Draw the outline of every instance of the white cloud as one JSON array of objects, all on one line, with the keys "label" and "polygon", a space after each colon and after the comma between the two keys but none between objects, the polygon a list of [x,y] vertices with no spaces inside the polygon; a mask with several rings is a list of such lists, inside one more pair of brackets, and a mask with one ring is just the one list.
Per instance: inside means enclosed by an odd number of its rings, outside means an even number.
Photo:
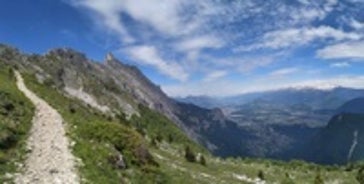
[{"label": "white cloud", "polygon": [[248,51],[258,49],[270,48],[271,49],[278,49],[290,47],[295,47],[307,44],[317,39],[331,39],[336,41],[347,40],[358,40],[364,36],[358,33],[350,32],[346,32],[327,26],[321,26],[319,27],[314,27],[306,28],[308,27],[300,28],[291,28],[282,30],[278,30],[266,33],[261,41],[255,44],[248,46],[240,47],[236,50],[244,51]]},{"label": "white cloud", "polygon": [[156,1],[150,0],[122,0],[124,1],[113,0],[118,2],[123,5],[122,11],[127,13],[133,18],[138,21],[148,24],[158,31],[162,33],[168,34],[173,36],[178,35],[182,32],[183,28],[182,20],[180,20],[179,14],[179,8],[183,5],[183,1],[177,0],[160,0]]},{"label": "white cloud", "polygon": [[197,37],[192,37],[177,43],[175,46],[177,50],[184,51],[197,51],[201,49],[208,48],[218,48],[222,47],[224,43],[220,40],[215,37],[209,36],[199,36]]},{"label": "white cloud", "polygon": [[345,62],[340,62],[338,63],[334,63],[330,64],[330,67],[335,68],[344,68],[352,66],[349,64],[351,63]]},{"label": "white cloud", "polygon": [[134,42],[135,40],[128,32],[126,28],[122,22],[119,15],[120,11],[123,7],[123,5],[121,1],[113,0],[107,0],[103,1],[95,0],[83,0],[79,1],[71,0],[71,2],[74,6],[86,8],[92,11],[92,13],[90,13],[95,20],[95,23],[104,28],[105,29],[109,29],[117,33],[121,38],[120,38],[122,42],[129,43]]},{"label": "white cloud", "polygon": [[[127,32],[126,26],[121,19],[121,13],[126,13],[135,20],[146,24],[150,26],[159,32],[174,36],[179,35],[184,32],[185,28],[179,14],[180,7],[182,6],[184,1],[178,0],[160,0],[156,1],[150,0],[103,0],[104,1],[96,0],[79,0],[81,1],[72,0],[71,2],[76,6],[86,8],[101,16],[101,21],[104,22],[107,27],[117,32],[124,37],[128,39],[129,35]],[[98,18],[97,21],[100,21]]]},{"label": "white cloud", "polygon": [[219,71],[214,71],[206,75],[204,79],[202,80],[205,82],[211,82],[221,78],[227,75],[229,73],[226,71],[221,70]]},{"label": "white cloud", "polygon": [[162,58],[155,47],[143,45],[144,46],[139,46],[129,47],[121,51],[125,53],[131,57],[137,62],[139,62],[144,65],[147,65],[152,66],[156,68],[162,73],[173,78],[181,81],[185,81],[187,80],[189,76],[180,65],[175,62],[162,60]]},{"label": "white cloud", "polygon": [[318,50],[316,54],[319,58],[326,59],[340,59],[344,58],[355,59],[364,59],[364,41],[358,41],[356,42],[346,42],[328,46],[322,49]]},{"label": "white cloud", "polygon": [[[300,3],[286,1],[268,0],[227,1],[213,0],[188,1],[184,0],[64,0],[73,2],[72,4],[82,10],[87,10],[102,32],[111,30],[117,35],[121,50],[132,58],[132,62],[153,67],[156,71],[184,83],[171,86],[165,86],[171,94],[216,94],[232,94],[252,90],[269,89],[287,84],[271,84],[242,78],[246,83],[228,83],[225,76],[240,72],[244,77],[261,73],[254,73],[259,68],[268,66],[281,60],[283,66],[288,57],[294,57],[292,50],[307,45],[310,52],[319,45],[331,45],[318,51],[317,56],[324,59],[343,58],[363,58],[363,42],[358,40],[364,40],[362,20],[354,15],[353,10],[361,7],[347,7],[343,2],[336,0],[298,0]],[[298,71],[291,68],[284,68],[265,75],[278,76],[284,76]],[[346,18],[345,22],[339,24],[337,20],[339,16]],[[200,76],[196,82],[191,82],[190,76]],[[342,67],[346,64],[334,63],[332,67]],[[341,15],[332,14],[337,7],[338,13],[345,12]],[[352,26],[352,32],[347,31],[347,26]],[[231,52],[235,47],[237,51],[244,51],[244,53],[236,52]],[[163,80],[154,82],[163,83]],[[329,17],[330,21],[324,20]]]},{"label": "white cloud", "polygon": [[282,53],[278,53],[274,54],[261,54],[257,56],[247,56],[247,55],[232,57],[217,58],[211,57],[203,57],[202,60],[207,61],[205,64],[204,68],[217,68],[226,70],[231,71],[237,71],[237,72],[246,74],[252,72],[257,69],[260,68],[265,67],[271,64],[272,63],[284,58],[286,54]]},{"label": "white cloud", "polygon": [[338,0],[327,0],[325,4],[324,5],[324,10],[327,12],[331,12],[333,10],[334,6],[338,4]]},{"label": "white cloud", "polygon": [[343,87],[360,88],[364,88],[364,76],[362,75],[360,76],[338,76],[322,79],[306,80],[299,82],[293,83],[290,85],[297,88],[310,87],[320,89],[329,89],[340,86]]},{"label": "white cloud", "polygon": [[360,22],[354,19],[351,19],[349,23],[352,28],[356,29],[360,30],[358,29],[363,29],[364,27],[364,22]]},{"label": "white cloud", "polygon": [[299,71],[299,69],[295,67],[290,67],[292,68],[285,68],[277,70],[274,71],[270,73],[270,76],[275,77],[280,77],[291,74],[295,73]]},{"label": "white cloud", "polygon": [[277,80],[273,82],[270,80],[262,80],[252,79],[248,82],[226,81],[218,80],[212,83],[210,82],[205,82],[187,83],[161,86],[163,90],[170,96],[177,97],[183,97],[189,95],[199,96],[200,95],[205,95],[219,97],[237,95],[246,93],[257,92],[290,88],[302,89],[303,88],[312,88],[325,90],[330,89],[341,86],[342,87],[359,88],[364,89],[364,75],[360,75],[358,76],[337,76],[318,79],[309,79],[297,81],[283,80]]}]

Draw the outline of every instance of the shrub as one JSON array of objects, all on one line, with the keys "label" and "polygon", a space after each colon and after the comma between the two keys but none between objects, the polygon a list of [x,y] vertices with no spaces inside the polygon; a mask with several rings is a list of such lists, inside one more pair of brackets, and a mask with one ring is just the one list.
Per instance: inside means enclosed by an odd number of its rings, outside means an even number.
[{"label": "shrub", "polygon": [[76,113],[76,109],[73,105],[69,105],[69,110],[71,114],[75,114]]},{"label": "shrub", "polygon": [[363,184],[364,182],[364,166],[361,166],[358,171],[356,176],[356,180],[361,184]]},{"label": "shrub", "polygon": [[200,157],[200,161],[199,159],[201,165],[206,166],[206,161],[204,156],[202,154]]},{"label": "shrub", "polygon": [[320,173],[317,173],[316,178],[315,176],[314,184],[324,184],[324,182],[322,178]]},{"label": "shrub", "polygon": [[45,86],[50,87],[54,86],[55,84],[55,82],[50,78],[48,78],[44,80],[43,83]]},{"label": "shrub", "polygon": [[156,136],[156,140],[159,142],[162,142],[163,141],[163,137],[159,134]]},{"label": "shrub", "polygon": [[187,161],[192,162],[196,162],[196,158],[194,153],[189,146],[186,146],[185,149],[185,157]]},{"label": "shrub", "polygon": [[15,75],[14,74],[14,70],[13,69],[9,67],[8,72],[8,77],[9,79],[13,79]]},{"label": "shrub", "polygon": [[3,107],[6,111],[13,111],[15,107],[11,102],[8,102],[4,104]]},{"label": "shrub", "polygon": [[285,177],[282,181],[281,184],[296,184],[294,182],[290,177],[288,173],[287,174],[286,172]]},{"label": "shrub", "polygon": [[257,175],[259,179],[264,180],[265,180],[265,178],[264,174],[262,170],[259,170],[258,173],[258,175]]},{"label": "shrub", "polygon": [[171,143],[174,141],[173,135],[171,134],[169,134],[168,137],[168,142]]}]

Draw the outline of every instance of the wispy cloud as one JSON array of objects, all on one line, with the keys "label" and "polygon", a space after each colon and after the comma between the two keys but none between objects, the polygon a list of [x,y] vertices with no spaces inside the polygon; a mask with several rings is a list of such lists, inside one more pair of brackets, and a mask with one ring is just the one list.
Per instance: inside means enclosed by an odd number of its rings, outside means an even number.
[{"label": "wispy cloud", "polygon": [[270,73],[270,76],[273,77],[281,77],[286,75],[293,74],[299,71],[299,69],[295,67],[291,67],[289,68],[285,68],[277,70],[274,71]]},{"label": "wispy cloud", "polygon": [[218,39],[217,37],[209,36],[200,36],[196,37],[188,38],[184,40],[177,43],[176,44],[175,46],[177,50],[184,51],[198,51],[205,48],[219,48],[223,46],[223,41]]},{"label": "wispy cloud", "polygon": [[75,6],[81,8],[86,8],[92,11],[93,12],[89,13],[94,19],[95,24],[106,29],[108,29],[117,34],[120,38],[122,42],[129,43],[134,42],[135,40],[129,33],[123,23],[119,14],[123,7],[123,4],[119,1],[114,1],[110,0],[106,1],[91,0],[87,0],[75,1],[71,0],[70,3]]},{"label": "wispy cloud", "polygon": [[350,23],[349,23],[351,27],[358,30],[363,29],[364,29],[364,22],[359,22],[358,20],[351,18],[350,21]]},{"label": "wispy cloud", "polygon": [[359,41],[357,42],[346,42],[328,46],[324,48],[317,51],[317,56],[324,59],[339,59],[343,58],[352,59],[359,59],[364,60],[364,41]]},{"label": "wispy cloud", "polygon": [[[97,27],[102,30],[100,34],[111,32],[119,42],[120,57],[130,57],[132,62],[151,67],[157,72],[175,80],[175,87],[164,87],[170,91],[181,91],[178,86],[182,84],[195,88],[189,93],[197,95],[198,91],[209,92],[210,88],[201,85],[213,81],[221,81],[221,84],[230,83],[226,88],[225,94],[238,90],[228,88],[234,85],[242,86],[247,89],[251,83],[245,81],[253,79],[239,78],[239,84],[227,80],[228,76],[238,73],[249,74],[258,74],[266,77],[290,75],[300,71],[295,66],[291,67],[294,61],[300,59],[312,68],[322,69],[320,62],[333,59],[349,59],[348,64],[352,64],[352,60],[363,60],[364,21],[361,15],[364,8],[364,2],[353,0],[299,0],[295,1],[271,0],[226,1],[210,0],[188,1],[182,0],[63,0],[71,3],[76,8],[90,16]],[[341,61],[336,62],[329,69],[347,66]],[[277,68],[278,63],[282,69],[272,72],[268,68]],[[164,83],[162,78],[158,83]]]},{"label": "wispy cloud", "polygon": [[351,66],[349,62],[337,62],[339,63],[334,63],[330,64],[330,67],[335,68],[346,68]]},{"label": "wispy cloud", "polygon": [[290,28],[288,29],[278,30],[266,33],[263,37],[262,40],[249,46],[240,47],[236,50],[245,51],[249,51],[257,49],[262,49],[266,48],[275,49],[280,49],[288,47],[295,47],[307,44],[318,39],[331,39],[335,41],[348,40],[358,40],[363,37],[363,35],[356,33],[345,32],[328,26],[322,26],[318,27]]},{"label": "wispy cloud", "polygon": [[120,51],[123,52],[127,55],[131,57],[142,64],[143,64],[155,67],[162,73],[168,76],[181,81],[186,81],[188,78],[188,73],[184,71],[184,70],[181,66],[174,62],[170,61],[163,60],[161,56],[159,54],[156,48],[152,46],[142,45],[143,46],[138,46],[130,47],[124,50]]},{"label": "wispy cloud", "polygon": [[183,97],[187,95],[193,95],[197,96],[202,95],[206,95],[218,97],[225,96],[229,96],[241,94],[254,92],[258,92],[290,88],[302,89],[303,88],[311,88],[324,90],[331,89],[337,87],[364,88],[364,75],[359,75],[357,76],[341,76],[329,77],[317,79],[307,79],[296,81],[291,81],[287,79],[273,82],[270,80],[251,80],[247,86],[245,83],[239,83],[231,81],[229,82],[218,80],[213,83],[204,82],[190,83],[182,85],[175,84],[163,86],[162,89],[169,95],[175,97]]},{"label": "wispy cloud", "polygon": [[218,79],[223,77],[227,75],[229,73],[226,71],[214,71],[206,75],[204,79],[202,80],[205,82],[210,82]]}]

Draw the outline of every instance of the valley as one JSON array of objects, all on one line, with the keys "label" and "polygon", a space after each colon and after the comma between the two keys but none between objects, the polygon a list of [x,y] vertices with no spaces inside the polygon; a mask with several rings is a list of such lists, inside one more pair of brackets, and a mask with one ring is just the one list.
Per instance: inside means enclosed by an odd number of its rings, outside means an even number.
[{"label": "valley", "polygon": [[[79,160],[76,168],[80,176],[80,183],[119,183],[119,181],[134,183],[257,183],[255,184],[292,182],[299,183],[312,183],[318,178],[327,182],[348,183],[357,183],[356,177],[361,166],[359,161],[351,165],[333,166],[324,166],[291,159],[301,158],[294,146],[306,146],[302,140],[324,130],[322,126],[316,124],[280,123],[278,118],[276,122],[268,123],[262,121],[258,123],[238,123],[234,117],[225,116],[224,111],[218,108],[208,109],[185,103],[181,103],[169,98],[150,83],[138,72],[140,76],[130,75],[129,78],[121,77],[110,83],[123,84],[116,88],[103,87],[96,89],[91,87],[100,81],[108,80],[109,74],[100,75],[101,67],[83,58],[84,65],[89,70],[79,70],[83,67],[72,68],[80,58],[71,55],[78,54],[73,51],[67,51],[55,60],[49,60],[49,56],[26,56],[15,50],[8,47],[3,47],[0,53],[2,66],[17,68],[21,72],[27,87],[57,110],[67,124],[67,136],[73,142],[72,152]],[[65,86],[80,85],[74,88],[81,88],[97,105],[92,104],[87,100],[65,90]],[[261,116],[269,116],[269,110],[248,106],[252,110],[246,110],[242,105],[239,113],[251,113],[253,108],[261,111],[255,113]],[[302,108],[294,109],[293,113],[288,113],[288,108],[277,114],[284,118],[302,113]],[[361,135],[359,130],[356,147],[352,153],[352,158],[360,158],[360,146]],[[52,73],[56,67],[62,67],[65,72],[58,77]],[[124,108],[127,101],[134,111],[120,111],[119,108]],[[192,153],[194,159],[189,161],[186,157],[186,153]],[[350,141],[346,143],[350,147],[353,141],[353,133],[350,133]],[[89,75],[89,71],[94,71],[93,77],[78,78]],[[116,94],[122,101],[111,100]],[[104,112],[100,106],[107,106],[109,110]],[[72,81],[83,81],[78,84],[68,84]],[[38,59],[48,63],[37,64]],[[145,88],[143,83],[147,83],[150,88]],[[284,162],[270,159],[288,160]],[[129,69],[122,71],[127,75]],[[258,119],[251,118],[250,121],[254,122]],[[18,57],[28,58],[22,61]],[[7,174],[7,181],[12,178]],[[322,160],[311,160],[320,163]],[[125,67],[119,63],[118,67]],[[127,88],[131,83],[133,87]],[[279,109],[271,111],[276,113]],[[130,71],[135,73],[135,68]],[[323,141],[314,141],[318,143]]]}]

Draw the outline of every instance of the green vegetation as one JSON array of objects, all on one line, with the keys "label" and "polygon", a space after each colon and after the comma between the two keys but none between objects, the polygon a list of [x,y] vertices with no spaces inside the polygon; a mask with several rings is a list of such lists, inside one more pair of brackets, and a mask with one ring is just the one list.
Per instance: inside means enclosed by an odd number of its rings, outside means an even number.
[{"label": "green vegetation", "polygon": [[320,173],[317,173],[316,178],[315,176],[314,184],[324,184],[324,182],[322,178]]},{"label": "green vegetation", "polygon": [[192,162],[196,162],[196,157],[194,153],[189,146],[186,146],[185,153],[185,157],[187,161]]},{"label": "green vegetation", "polygon": [[23,159],[25,154],[25,144],[28,131],[30,130],[32,117],[33,117],[34,109],[33,105],[28,100],[17,88],[14,74],[12,68],[8,67],[0,60],[0,183],[3,183],[11,178],[5,178],[5,173],[14,173],[16,170],[16,163],[20,163]]},{"label": "green vegetation", "polygon": [[[69,126],[67,132],[71,139],[75,142],[73,150],[75,156],[81,159],[80,164],[80,173],[84,183],[117,183],[129,181],[133,183],[159,183],[167,179],[159,170],[158,164],[148,150],[147,144],[139,133],[130,127],[126,126],[126,122],[122,123],[112,120],[99,112],[90,108],[76,100],[65,97],[61,92],[56,89],[47,87],[46,85],[38,83],[33,75],[26,74],[22,74],[28,87],[49,103],[53,107],[58,110]],[[126,169],[121,169],[115,166],[114,158],[121,154],[125,161]]]},{"label": "green vegetation", "polygon": [[265,180],[264,174],[262,170],[259,170],[258,173],[258,175],[257,175],[260,180]]},{"label": "green vegetation", "polygon": [[131,125],[137,129],[141,134],[146,134],[157,142],[162,143],[160,142],[165,141],[178,147],[178,149],[183,149],[188,146],[192,150],[203,153],[208,153],[206,149],[192,141],[186,136],[187,135],[171,121],[160,113],[153,111],[146,107],[139,104],[139,111],[141,115],[139,117],[135,115],[131,118]]},{"label": "green vegetation", "polygon": [[201,165],[206,166],[206,160],[204,156],[202,155],[201,154],[199,161]]},{"label": "green vegetation", "polygon": [[358,172],[356,176],[357,181],[361,184],[363,184],[364,182],[364,166],[361,166],[358,171]]},{"label": "green vegetation", "polygon": [[[130,120],[126,120],[124,115],[120,114],[114,117],[110,117],[88,107],[77,100],[66,97],[57,88],[50,88],[38,83],[33,76],[24,74],[28,87],[48,102],[60,112],[69,125],[68,134],[75,143],[73,150],[76,157],[82,160],[79,167],[83,183],[172,183],[176,184],[183,183],[251,183],[250,181],[260,177],[269,183],[314,183],[317,179],[317,171],[319,171],[321,180],[330,183],[336,182],[344,184],[357,184],[358,165],[349,170],[341,167],[320,166],[299,161],[283,162],[265,159],[244,159],[234,158],[222,159],[211,156],[205,149],[191,141],[176,125],[162,115],[140,105],[139,108],[140,116],[133,116]],[[186,160],[187,147],[194,156],[196,162],[190,162]],[[122,155],[125,163],[120,163],[120,155]],[[205,164],[201,160],[202,156],[198,156],[202,154]]]}]

